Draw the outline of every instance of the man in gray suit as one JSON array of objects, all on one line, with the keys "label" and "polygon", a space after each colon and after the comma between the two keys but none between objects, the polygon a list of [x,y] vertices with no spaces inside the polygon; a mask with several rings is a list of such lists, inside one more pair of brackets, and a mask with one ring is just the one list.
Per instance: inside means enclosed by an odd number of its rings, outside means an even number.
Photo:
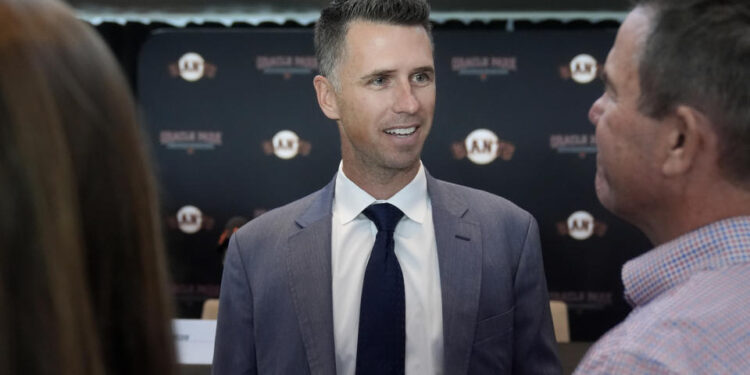
[{"label": "man in gray suit", "polygon": [[342,161],[334,180],[318,192],[270,212],[246,224],[231,238],[223,276],[213,369],[215,374],[560,374],[555,347],[537,225],[529,214],[499,196],[437,180],[429,175],[420,161],[421,149],[431,127],[435,103],[435,75],[428,6],[424,0],[336,0],[322,12],[314,34],[320,73],[313,81],[322,112],[338,124],[341,140]]}]

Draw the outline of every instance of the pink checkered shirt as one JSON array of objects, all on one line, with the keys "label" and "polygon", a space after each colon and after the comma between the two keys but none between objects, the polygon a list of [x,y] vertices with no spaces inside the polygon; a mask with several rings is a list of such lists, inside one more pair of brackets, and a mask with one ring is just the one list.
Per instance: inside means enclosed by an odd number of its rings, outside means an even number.
[{"label": "pink checkered shirt", "polygon": [[575,371],[575,375],[607,374],[750,374],[750,215],[719,221],[696,230],[658,247],[626,263],[622,271],[626,299],[635,307],[625,321],[608,332],[591,348]]}]

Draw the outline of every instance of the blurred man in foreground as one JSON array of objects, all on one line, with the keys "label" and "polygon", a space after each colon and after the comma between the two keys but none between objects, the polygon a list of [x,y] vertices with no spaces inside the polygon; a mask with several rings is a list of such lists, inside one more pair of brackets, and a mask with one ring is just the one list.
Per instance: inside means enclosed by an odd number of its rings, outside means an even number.
[{"label": "blurred man in foreground", "polygon": [[657,247],[625,264],[622,273],[626,299],[635,307],[626,320],[606,334],[586,355],[576,374],[749,374],[750,370],[750,204],[750,3],[746,0],[639,0],[621,27],[604,68],[605,93],[595,102],[588,116],[595,125],[599,150],[596,179],[596,193],[605,207],[640,228]]}]

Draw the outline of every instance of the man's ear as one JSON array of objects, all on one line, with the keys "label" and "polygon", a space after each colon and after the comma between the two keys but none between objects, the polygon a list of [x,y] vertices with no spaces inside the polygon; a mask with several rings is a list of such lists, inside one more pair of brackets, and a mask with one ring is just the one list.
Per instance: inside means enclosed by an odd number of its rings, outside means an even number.
[{"label": "man's ear", "polygon": [[711,144],[713,132],[712,125],[706,116],[695,108],[681,104],[667,118],[660,126],[666,126],[666,135],[665,142],[661,144],[667,149],[667,156],[662,166],[662,172],[667,176],[675,176],[687,173],[696,163],[703,153],[710,151],[706,148]]},{"label": "man's ear", "polygon": [[337,98],[335,88],[330,80],[322,75],[315,75],[313,82],[317,97],[318,103],[324,115],[333,120],[340,120]]}]

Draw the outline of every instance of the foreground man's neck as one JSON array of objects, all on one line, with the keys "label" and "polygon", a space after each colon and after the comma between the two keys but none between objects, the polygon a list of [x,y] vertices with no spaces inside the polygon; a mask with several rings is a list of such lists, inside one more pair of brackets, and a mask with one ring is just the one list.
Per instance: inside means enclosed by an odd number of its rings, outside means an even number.
[{"label": "foreground man's neck", "polygon": [[720,189],[720,191],[712,193],[707,193],[684,200],[674,209],[668,210],[669,215],[653,216],[659,219],[639,227],[655,246],[663,244],[692,231],[720,220],[741,216],[750,216],[750,192],[739,189]]}]

